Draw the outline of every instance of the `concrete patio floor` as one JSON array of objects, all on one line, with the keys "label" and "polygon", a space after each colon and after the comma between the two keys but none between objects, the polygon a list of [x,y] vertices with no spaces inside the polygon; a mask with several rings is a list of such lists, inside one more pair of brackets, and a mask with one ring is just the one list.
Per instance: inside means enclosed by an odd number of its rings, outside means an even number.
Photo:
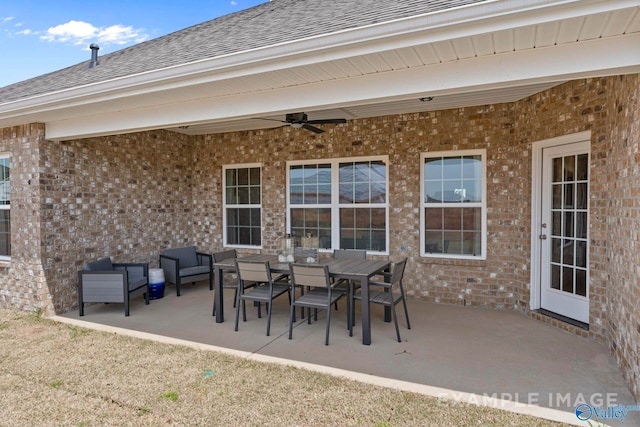
[{"label": "concrete patio floor", "polygon": [[[416,390],[445,398],[500,407],[503,401],[515,402],[516,407],[531,404],[540,408],[540,416],[580,424],[575,415],[576,405],[585,402],[593,406],[636,405],[635,401],[621,375],[620,371],[604,346],[557,329],[514,312],[435,304],[413,301],[408,302],[412,329],[407,331],[401,304],[398,308],[402,343],[396,341],[393,322],[385,324],[381,307],[372,306],[372,345],[362,346],[358,316],[353,338],[349,337],[346,322],[345,299],[340,302],[338,311],[332,311],[330,346],[324,346],[325,312],[319,312],[318,321],[310,325],[299,319],[295,326],[292,341],[288,339],[288,305],[286,297],[274,304],[270,338],[266,336],[266,313],[260,320],[254,307],[247,307],[247,323],[240,321],[239,332],[234,332],[233,290],[225,290],[225,323],[216,324],[211,312],[214,293],[203,283],[185,287],[181,297],[176,297],[174,287],[168,287],[163,298],[153,300],[147,307],[141,297],[132,302],[131,315],[125,318],[122,304],[100,304],[87,306],[82,319],[76,310],[57,317],[64,321],[81,320],[96,325],[103,325],[215,346],[262,356],[279,358],[368,375],[393,381],[392,386],[405,382],[416,385]],[[625,421],[593,419],[611,425],[631,426],[640,425],[640,412],[631,411]],[[527,408],[518,412],[531,413]]]}]

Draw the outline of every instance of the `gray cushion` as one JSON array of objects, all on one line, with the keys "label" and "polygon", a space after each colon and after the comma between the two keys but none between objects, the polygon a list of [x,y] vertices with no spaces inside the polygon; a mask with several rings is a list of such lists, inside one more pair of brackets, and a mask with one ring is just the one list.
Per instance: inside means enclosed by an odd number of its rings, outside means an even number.
[{"label": "gray cushion", "polygon": [[129,291],[132,291],[141,287],[145,286],[147,283],[147,279],[143,277],[144,278],[134,279],[133,281],[129,281],[128,285],[129,287]]},{"label": "gray cushion", "polygon": [[185,268],[181,268],[179,273],[180,277],[184,277],[189,276],[200,274],[205,274],[210,272],[210,267],[207,265],[203,266],[197,266]]},{"label": "gray cushion", "polygon": [[107,257],[108,258],[103,258],[91,263],[87,264],[84,268],[84,270],[89,271],[110,271],[114,270],[113,265],[111,259]]},{"label": "gray cushion", "polygon": [[174,258],[178,258],[180,263],[180,269],[184,268],[197,266],[198,264],[196,253],[196,247],[194,246],[180,248],[168,249],[163,252],[163,254]]}]

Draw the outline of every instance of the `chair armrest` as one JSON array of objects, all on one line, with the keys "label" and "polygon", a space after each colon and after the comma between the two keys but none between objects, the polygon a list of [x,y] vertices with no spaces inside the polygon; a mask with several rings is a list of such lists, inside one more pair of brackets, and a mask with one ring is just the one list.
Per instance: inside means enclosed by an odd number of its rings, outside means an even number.
[{"label": "chair armrest", "polygon": [[159,257],[159,263],[160,267],[164,270],[165,277],[167,281],[171,283],[176,284],[179,276],[179,260],[180,259],[161,254]]},{"label": "chair armrest", "polygon": [[89,302],[123,302],[128,288],[128,275],[126,271],[119,271],[115,270],[105,271],[90,271],[82,270],[78,272],[78,288],[80,303]]},{"label": "chair armrest", "polygon": [[211,270],[213,267],[213,256],[210,254],[205,253],[201,252],[196,252],[196,255],[198,260],[198,264],[202,266],[206,265],[210,266]]},{"label": "chair armrest", "polygon": [[391,289],[393,286],[393,284],[389,282],[371,281],[369,281],[369,286],[372,287],[381,287],[387,289]]},{"label": "chair armrest", "polygon": [[113,263],[114,270],[122,270],[126,271],[131,282],[139,280],[144,278],[148,281],[149,274],[148,273],[148,263]]},{"label": "chair armrest", "polygon": [[339,286],[344,284],[348,284],[349,281],[346,279],[338,279],[331,283],[331,288],[335,288]]}]

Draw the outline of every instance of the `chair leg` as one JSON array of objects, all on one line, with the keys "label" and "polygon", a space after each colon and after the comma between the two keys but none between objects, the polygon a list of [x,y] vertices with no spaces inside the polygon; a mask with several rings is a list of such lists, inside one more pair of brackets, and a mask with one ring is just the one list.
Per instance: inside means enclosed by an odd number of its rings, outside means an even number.
[{"label": "chair leg", "polygon": [[243,319],[244,322],[246,322],[246,301],[244,300],[242,300]]},{"label": "chair leg", "polygon": [[325,345],[328,345],[329,343],[330,322],[331,316],[331,307],[329,306],[326,311],[327,311],[326,331]]},{"label": "chair leg", "polygon": [[291,304],[290,312],[289,331],[289,340],[291,340],[292,339],[293,323],[295,320],[295,304]]},{"label": "chair leg", "polygon": [[238,291],[236,287],[234,295],[234,301],[233,305],[234,309],[236,307]]},{"label": "chair leg", "polygon": [[397,338],[398,342],[401,342],[400,332],[399,331],[397,315],[395,307],[395,304],[392,304],[392,313],[396,331]]},{"label": "chair leg", "polygon": [[[238,300],[237,303],[235,310],[236,314],[235,319],[235,331],[238,331],[239,318],[240,312],[240,303]],[[246,322],[246,319],[245,320]]]},{"label": "chair leg", "polygon": [[150,301],[149,300],[149,288],[147,284],[147,289],[144,295],[145,297],[145,304],[148,305],[149,305]]},{"label": "chair leg", "polygon": [[125,316],[129,316],[130,314],[130,310],[128,294],[127,296],[125,292],[125,302],[124,300],[125,306]]},{"label": "chair leg", "polygon": [[266,336],[269,336],[270,334],[270,327],[271,317],[272,303],[268,303],[267,308],[267,327]]},{"label": "chair leg", "polygon": [[403,296],[403,303],[405,314],[407,325],[407,329],[411,329],[408,312],[407,307],[406,299]]}]

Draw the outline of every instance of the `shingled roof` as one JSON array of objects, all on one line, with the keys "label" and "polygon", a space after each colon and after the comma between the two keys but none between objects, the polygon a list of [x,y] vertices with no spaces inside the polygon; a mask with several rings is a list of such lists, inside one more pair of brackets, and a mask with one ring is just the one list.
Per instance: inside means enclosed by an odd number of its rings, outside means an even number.
[{"label": "shingled roof", "polygon": [[108,54],[100,56],[100,65],[90,69],[88,65],[90,57],[87,53],[87,61],[24,81],[0,88],[0,103],[17,100],[56,91],[155,70],[301,39],[447,9],[481,2],[485,0],[273,0],[252,8],[224,16]]}]

